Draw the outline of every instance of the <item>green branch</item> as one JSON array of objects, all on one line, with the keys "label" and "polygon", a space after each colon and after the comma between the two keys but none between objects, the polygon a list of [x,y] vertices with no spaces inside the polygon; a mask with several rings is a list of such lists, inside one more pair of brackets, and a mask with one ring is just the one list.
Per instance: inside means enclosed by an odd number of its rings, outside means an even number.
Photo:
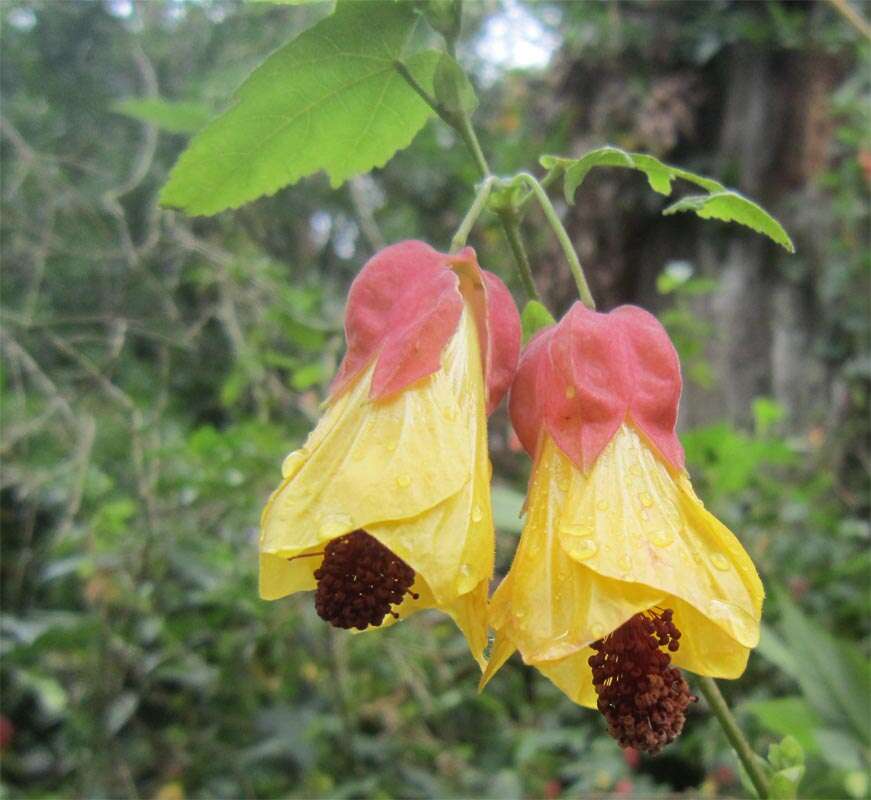
[{"label": "green branch", "polygon": [[753,751],[728,707],[716,683],[712,678],[700,676],[698,680],[700,689],[722,728],[735,752],[745,769],[756,790],[759,797],[763,800],[767,800],[769,793],[768,781],[759,763],[759,759]]}]

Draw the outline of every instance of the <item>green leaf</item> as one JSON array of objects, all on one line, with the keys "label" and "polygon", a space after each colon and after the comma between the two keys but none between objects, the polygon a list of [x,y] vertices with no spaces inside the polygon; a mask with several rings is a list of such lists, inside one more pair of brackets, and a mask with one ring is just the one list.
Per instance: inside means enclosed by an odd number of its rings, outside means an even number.
[{"label": "green leaf", "polygon": [[195,132],[203,127],[212,116],[211,110],[204,104],[194,102],[170,101],[159,98],[129,98],[120,101],[113,105],[113,111],[129,117],[152,124],[164,131],[182,134]]},{"label": "green leaf", "polygon": [[521,315],[521,321],[523,337],[523,343],[525,344],[540,330],[551,325],[555,324],[555,320],[548,309],[540,302],[536,300],[529,300],[525,306]]},{"label": "green leaf", "polygon": [[663,211],[664,216],[691,210],[703,219],[717,219],[727,222],[737,222],[767,236],[791,253],[795,252],[794,244],[780,223],[757,204],[737,192],[729,190],[721,190],[708,195],[696,195],[685,197],[670,206]]},{"label": "green leaf", "polygon": [[743,707],[759,720],[762,725],[769,730],[782,736],[792,735],[806,752],[818,752],[820,748],[814,732],[820,727],[820,717],[808,704],[804,698],[797,696],[747,702]]},{"label": "green leaf", "polygon": [[463,112],[470,114],[478,107],[478,100],[474,89],[465,72],[459,64],[447,54],[442,54],[437,65],[433,80],[435,96],[439,103],[452,112]]},{"label": "green leaf", "polygon": [[[798,681],[805,697],[822,719],[833,727],[850,731],[853,737],[866,745],[871,741],[863,704],[855,702],[857,697],[867,697],[871,686],[868,663],[853,643],[835,638],[818,624],[803,614],[788,598],[785,593],[779,591],[776,596],[782,613],[781,629],[790,651],[795,657],[793,676]],[[760,647],[760,654],[770,658],[767,648]]]},{"label": "green leaf", "polygon": [[[176,164],[161,194],[161,203],[197,215],[210,215],[271,193],[319,170],[326,171],[334,188],[349,178],[386,163],[396,151],[408,145],[432,112],[393,67],[418,19],[412,4],[380,0],[364,2],[339,2],[336,12],[278,50],[253,72],[237,93],[237,103],[198,134]],[[429,90],[440,53],[428,50],[403,60],[409,72]]]},{"label": "green leaf", "polygon": [[755,203],[736,192],[727,189],[718,182],[683,169],[665,164],[652,156],[645,154],[628,152],[612,146],[605,146],[591,151],[576,160],[553,156],[543,156],[539,162],[547,169],[561,168],[565,171],[564,189],[566,200],[573,204],[575,193],[591,169],[598,166],[608,166],[635,169],[646,174],[651,189],[666,196],[671,194],[673,179],[680,178],[703,188],[710,193],[683,198],[666,209],[663,214],[668,215],[683,211],[693,211],[704,219],[714,218],[729,222],[737,222],[767,236],[790,252],[796,252],[793,243],[780,223]]},{"label": "green leaf", "polygon": [[798,788],[805,771],[804,758],[804,753],[800,744],[793,736],[786,735],[780,743],[774,743],[769,747],[768,762],[772,771],[769,777],[769,796],[774,800],[794,800],[797,796]]},{"label": "green leaf", "polygon": [[598,166],[606,166],[636,169],[646,174],[649,184],[653,190],[668,196],[672,189],[672,181],[676,178],[681,178],[713,192],[724,188],[720,183],[680,168],[664,164],[654,157],[644,154],[628,152],[612,146],[605,146],[591,151],[576,160],[552,156],[544,156],[539,160],[543,167],[550,169],[559,165],[565,170],[564,187],[566,200],[573,204],[575,193],[591,169]]}]

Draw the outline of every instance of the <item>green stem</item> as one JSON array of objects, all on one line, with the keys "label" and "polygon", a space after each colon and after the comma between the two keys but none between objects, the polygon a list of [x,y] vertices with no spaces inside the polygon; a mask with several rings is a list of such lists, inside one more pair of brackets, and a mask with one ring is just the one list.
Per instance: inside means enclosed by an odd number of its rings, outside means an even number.
[{"label": "green stem", "polygon": [[[416,79],[402,62],[397,60],[393,66],[408,84],[433,110],[441,119],[458,133],[471,153],[482,178],[490,178],[492,173],[468,114],[464,112],[452,113],[436,100]],[[506,236],[515,258],[519,277],[529,298],[541,300],[532,278],[531,264],[523,246],[519,223],[515,212],[501,212],[500,217]]]},{"label": "green stem", "polygon": [[450,252],[457,252],[465,245],[472,228],[485,207],[494,183],[497,179],[493,176],[489,176],[480,184],[473,202],[452,239],[450,247]]},{"label": "green stem", "polygon": [[595,309],[596,305],[576,252],[569,236],[558,216],[545,190],[533,175],[521,172],[520,176],[530,187],[538,200],[543,212],[559,241],[576,283],[580,299],[588,308]]},{"label": "green stem", "polygon": [[468,147],[482,176],[485,177],[491,174],[490,168],[485,157],[470,118],[466,112],[460,112],[458,115],[458,124],[456,128]]},{"label": "green stem", "polygon": [[[560,164],[550,169],[539,181],[540,186],[546,190],[562,176],[563,172],[563,168]],[[528,190],[517,202],[517,208],[523,208],[528,201],[536,194],[533,190]]]},{"label": "green stem", "polygon": [[765,800],[769,797],[768,782],[755,754],[749,744],[728,707],[715,681],[709,677],[699,677],[699,686],[701,691],[725,733],[727,738],[744,767],[757,792],[760,799]]},{"label": "green stem", "polygon": [[499,214],[507,238],[518,268],[518,274],[528,299],[542,301],[535,285],[530,261],[524,247],[520,231],[519,221],[514,209],[503,209]]}]

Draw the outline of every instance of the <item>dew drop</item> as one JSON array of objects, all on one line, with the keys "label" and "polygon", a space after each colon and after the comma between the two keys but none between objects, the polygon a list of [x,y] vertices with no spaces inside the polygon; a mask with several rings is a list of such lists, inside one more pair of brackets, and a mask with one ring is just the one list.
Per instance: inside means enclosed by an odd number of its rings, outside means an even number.
[{"label": "dew drop", "polygon": [[446,421],[451,422],[455,420],[457,416],[457,412],[456,408],[452,406],[449,406],[444,408],[442,413],[443,417]]},{"label": "dew drop", "polygon": [[390,452],[394,452],[397,448],[397,443],[394,441],[390,441],[392,442],[389,442],[385,445],[386,449]]},{"label": "dew drop", "polygon": [[296,473],[302,466],[309,456],[309,452],[303,447],[287,455],[282,464],[281,471],[283,479]]},{"label": "dew drop", "polygon": [[319,530],[321,538],[336,537],[348,532],[354,528],[352,516],[341,512],[323,514],[321,521]]},{"label": "dew drop", "polygon": [[617,563],[620,568],[625,572],[629,572],[632,567],[632,561],[629,556],[624,554],[625,555],[620,556]]},{"label": "dew drop", "polygon": [[660,529],[650,534],[650,539],[653,544],[658,547],[665,547],[671,544],[674,538],[672,531],[668,529]]},{"label": "dew drop", "polygon": [[408,488],[411,484],[411,479],[407,474],[402,474],[396,477],[396,483],[399,488]]},{"label": "dew drop", "polygon": [[589,538],[570,537],[562,541],[566,551],[575,559],[584,560],[591,558],[598,552],[598,545],[593,539]]},{"label": "dew drop", "polygon": [[576,395],[576,391],[575,387],[570,385],[565,389],[565,395],[566,399],[573,399]]},{"label": "dew drop", "polygon": [[606,500],[599,500],[596,504],[597,510],[602,511],[606,511],[608,508],[608,504]]},{"label": "dew drop", "polygon": [[649,493],[645,492],[641,492],[638,496],[640,503],[646,508],[650,508],[653,504],[653,499]]},{"label": "dew drop", "polygon": [[557,480],[557,486],[561,492],[566,492],[569,490],[570,484],[567,478],[562,477]]},{"label": "dew drop", "polygon": [[727,571],[730,565],[726,556],[719,552],[711,555],[710,559],[713,566],[720,571]]},{"label": "dew drop", "polygon": [[601,639],[607,634],[607,629],[603,625],[596,623],[591,628],[591,634],[596,640]]},{"label": "dew drop", "polygon": [[472,574],[472,568],[470,564],[465,563],[460,566],[460,572],[462,576],[467,577]]},{"label": "dew drop", "polygon": [[483,518],[483,511],[479,505],[475,505],[472,511],[472,518],[473,522],[480,522]]}]

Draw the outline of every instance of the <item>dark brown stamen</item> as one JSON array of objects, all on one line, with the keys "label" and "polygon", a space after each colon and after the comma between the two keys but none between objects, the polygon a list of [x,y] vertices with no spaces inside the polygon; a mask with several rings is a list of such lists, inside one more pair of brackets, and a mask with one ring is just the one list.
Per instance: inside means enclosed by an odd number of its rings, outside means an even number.
[{"label": "dark brown stamen", "polygon": [[357,530],[329,542],[326,546],[322,565],[313,573],[317,583],[315,607],[319,616],[334,626],[346,629],[355,628],[362,630],[371,625],[379,625],[387,614],[399,618],[390,606],[402,603],[406,593],[417,599],[419,595],[410,591],[415,577],[414,570],[392,552],[363,530]]},{"label": "dark brown stamen", "polygon": [[672,621],[673,610],[660,611],[651,609],[644,613],[637,614],[604,639],[594,642],[591,646],[596,653],[587,660],[593,671],[593,683],[598,696],[598,709],[606,719],[610,735],[623,747],[632,747],[654,755],[681,733],[685,720],[685,711],[689,704],[696,701],[680,671],[670,665],[671,657],[660,648],[673,652],[678,650],[681,635]]}]

